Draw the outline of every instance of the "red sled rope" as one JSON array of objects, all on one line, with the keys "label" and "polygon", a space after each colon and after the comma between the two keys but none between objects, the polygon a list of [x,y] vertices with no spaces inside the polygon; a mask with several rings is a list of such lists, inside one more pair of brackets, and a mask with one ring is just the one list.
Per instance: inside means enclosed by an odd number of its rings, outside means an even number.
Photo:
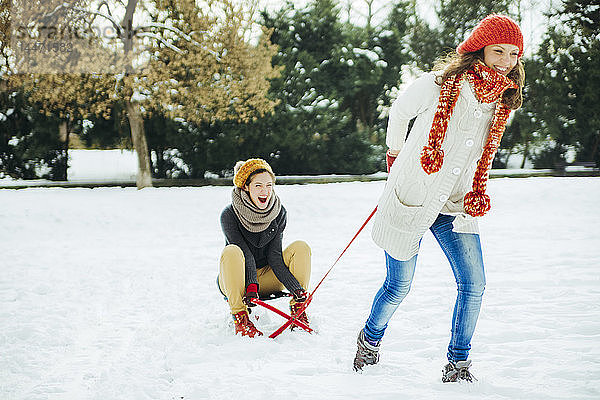
[{"label": "red sled rope", "polygon": [[373,216],[377,210],[377,206],[376,206],[338,257],[313,290],[295,314],[289,315],[273,307],[258,299],[252,299],[252,301],[270,310],[287,319],[287,321],[279,328],[270,335],[269,338],[274,338],[281,334],[287,327],[293,324],[302,328],[309,332],[313,331],[301,321],[298,320],[298,318],[310,304],[315,293],[340,259],[356,238],[361,232]]}]

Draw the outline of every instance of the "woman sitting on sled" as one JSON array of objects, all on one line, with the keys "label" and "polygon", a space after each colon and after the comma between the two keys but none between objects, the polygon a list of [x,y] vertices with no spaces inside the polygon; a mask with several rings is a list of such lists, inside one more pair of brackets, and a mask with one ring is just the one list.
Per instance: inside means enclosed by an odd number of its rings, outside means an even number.
[{"label": "woman sitting on sled", "polygon": [[[235,332],[252,337],[263,334],[254,325],[248,315],[249,308],[255,305],[252,300],[260,295],[264,297],[286,289],[291,293],[290,309],[293,315],[307,298],[306,289],[309,283],[311,270],[311,249],[305,241],[295,241],[282,251],[282,239],[287,220],[287,213],[273,189],[275,176],[269,164],[261,159],[250,159],[236,163],[234,170],[232,201],[221,213],[221,225],[226,241],[226,246],[221,255],[218,282],[219,288],[228,301],[235,324]],[[298,319],[308,325],[307,313],[303,312]]]}]

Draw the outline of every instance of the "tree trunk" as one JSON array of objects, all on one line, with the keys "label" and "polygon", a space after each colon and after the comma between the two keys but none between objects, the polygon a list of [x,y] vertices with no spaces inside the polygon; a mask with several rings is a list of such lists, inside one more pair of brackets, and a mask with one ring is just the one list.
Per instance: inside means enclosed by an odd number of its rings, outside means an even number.
[{"label": "tree trunk", "polygon": [[504,168],[510,168],[508,167],[509,163],[509,160],[512,154],[512,147],[508,149],[504,164]]},{"label": "tree trunk", "polygon": [[163,179],[167,178],[167,164],[165,156],[165,150],[161,148],[157,148],[156,150],[155,148],[156,160],[156,169],[157,171],[155,176],[159,178],[163,178]]},{"label": "tree trunk", "polygon": [[[133,48],[133,37],[134,33],[133,28],[133,17],[136,7],[138,0],[128,0],[124,17],[121,23],[121,27],[123,28],[123,32],[121,38],[124,45],[124,52],[126,57]],[[128,65],[128,69],[131,69],[131,65]],[[130,73],[132,71],[126,71]]]},{"label": "tree trunk", "polygon": [[59,135],[60,141],[64,142],[64,162],[62,166],[61,176],[61,180],[68,181],[68,156],[69,146],[70,128],[68,120],[62,120],[59,125]]},{"label": "tree trunk", "polygon": [[149,151],[144,130],[142,115],[138,105],[131,102],[131,100],[126,100],[126,104],[127,114],[130,126],[132,139],[138,158],[138,169],[136,183],[137,189],[142,189],[146,187],[152,187]]},{"label": "tree trunk", "polygon": [[525,145],[525,149],[524,149],[522,162],[520,168],[523,169],[524,169],[526,161],[528,156],[529,142],[527,141]]}]

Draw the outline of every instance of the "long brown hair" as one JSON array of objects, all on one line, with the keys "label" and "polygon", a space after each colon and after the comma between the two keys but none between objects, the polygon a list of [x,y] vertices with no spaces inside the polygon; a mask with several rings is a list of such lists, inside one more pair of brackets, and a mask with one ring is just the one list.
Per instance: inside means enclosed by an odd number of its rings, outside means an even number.
[{"label": "long brown hair", "polygon": [[[433,69],[435,71],[443,71],[442,75],[437,77],[436,82],[440,85],[452,76],[460,74],[471,68],[477,62],[484,60],[483,48],[477,51],[459,54],[454,51],[437,61]],[[506,76],[518,85],[518,89],[507,89],[502,96],[502,101],[509,107],[514,110],[521,107],[523,100],[522,92],[525,78],[525,73],[523,65],[519,57],[515,66]]]}]

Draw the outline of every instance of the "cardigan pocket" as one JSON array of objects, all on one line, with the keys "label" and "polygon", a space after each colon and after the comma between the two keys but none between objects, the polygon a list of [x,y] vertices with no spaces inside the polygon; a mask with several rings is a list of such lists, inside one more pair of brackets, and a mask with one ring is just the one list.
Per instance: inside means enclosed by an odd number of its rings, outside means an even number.
[{"label": "cardigan pocket", "polygon": [[418,205],[414,206],[405,204],[398,196],[396,189],[394,189],[390,206],[386,215],[390,219],[389,223],[397,229],[405,232],[412,231],[416,225],[418,220],[417,217],[423,210],[423,205]]},{"label": "cardigan pocket", "polygon": [[416,207],[421,206],[425,203],[427,196],[427,185],[423,180],[431,179],[422,170],[414,171],[414,175],[410,178],[405,178],[402,183],[394,187],[394,193],[397,200],[403,205],[407,207]]}]

